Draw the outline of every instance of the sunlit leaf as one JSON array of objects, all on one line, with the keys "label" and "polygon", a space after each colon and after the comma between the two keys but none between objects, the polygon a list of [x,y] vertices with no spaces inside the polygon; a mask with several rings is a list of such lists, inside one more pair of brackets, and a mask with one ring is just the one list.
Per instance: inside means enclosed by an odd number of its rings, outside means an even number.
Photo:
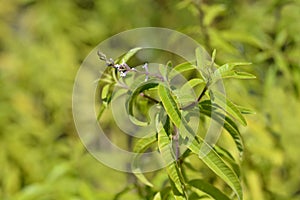
[{"label": "sunlit leaf", "polygon": [[129,115],[130,120],[135,124],[141,126],[145,126],[149,124],[151,122],[147,122],[141,121],[134,116],[133,108],[134,108],[135,101],[138,95],[139,95],[143,92],[149,89],[154,88],[159,84],[155,81],[149,80],[146,82],[144,82],[137,86],[130,95],[128,99],[126,108]]},{"label": "sunlit leaf", "polygon": [[240,79],[255,79],[256,77],[256,76],[250,73],[244,72],[240,72],[232,70],[232,71],[225,72],[221,75],[223,76],[215,77],[217,80],[222,78],[223,79],[231,78]]},{"label": "sunlit leaf", "polygon": [[124,62],[125,63],[139,51],[143,49],[144,48],[138,47],[136,48],[134,48],[130,50],[125,54],[119,58],[115,60],[116,63],[120,63]]},{"label": "sunlit leaf", "polygon": [[169,77],[169,73],[171,72],[172,68],[172,63],[170,60],[166,65],[160,64],[159,67],[160,74],[161,74],[164,80],[164,81],[168,81]]},{"label": "sunlit leaf", "polygon": [[133,159],[132,167],[133,169],[132,171],[137,178],[143,183],[148,186],[153,187],[153,184],[150,182],[148,180],[141,171],[137,164],[140,154],[147,150],[151,145],[157,141],[157,139],[156,135],[151,135],[153,136],[145,137],[140,139],[135,143],[134,150],[137,154]]},{"label": "sunlit leaf", "polygon": [[237,62],[239,63],[228,63],[223,65],[216,69],[213,75],[216,78],[222,77],[227,75],[225,74],[228,74],[232,76],[232,74],[230,74],[233,69],[237,66],[251,65],[251,63],[241,62]]},{"label": "sunlit leaf", "polygon": [[172,143],[168,135],[168,134],[161,123],[162,122],[157,121],[158,141],[158,147],[160,151],[162,158],[167,166],[166,167],[167,172],[170,178],[173,182],[174,183],[176,188],[179,192],[181,195],[183,192],[182,180],[180,179],[179,170],[176,161],[177,160],[172,147]]},{"label": "sunlit leaf", "polygon": [[181,106],[183,106],[185,104],[191,103],[196,101],[200,92],[203,91],[204,88],[206,84],[205,83],[202,79],[198,78],[194,78],[186,82],[179,90],[175,90],[174,92],[178,98],[178,102],[179,101]]},{"label": "sunlit leaf", "polygon": [[236,107],[239,109],[242,114],[255,114],[257,113],[253,110],[252,109],[237,105]]},{"label": "sunlit leaf", "polygon": [[217,105],[211,104],[211,102],[210,100],[206,100],[199,103],[200,112],[205,115],[212,118],[220,124],[223,125],[224,129],[229,133],[234,140],[234,141],[237,146],[237,147],[241,154],[243,153],[244,147],[241,135],[236,125],[230,118],[219,112],[217,110],[219,107]]},{"label": "sunlit leaf", "polygon": [[214,19],[222,14],[226,9],[226,7],[222,4],[217,4],[215,5],[211,5],[206,12],[204,19],[204,23],[207,27],[208,26],[212,23]]},{"label": "sunlit leaf", "polygon": [[103,74],[104,78],[100,78],[98,82],[99,93],[100,99],[100,107],[98,113],[97,119],[98,121],[101,117],[106,108],[108,107],[112,99],[114,86],[115,86],[115,82],[113,79],[112,75],[108,73],[112,73],[112,70],[109,70],[112,68],[108,68]]},{"label": "sunlit leaf", "polygon": [[122,190],[120,192],[116,193],[113,199],[114,200],[119,200],[121,196],[122,196],[129,192],[133,189],[133,185],[128,185],[130,186],[127,186]]},{"label": "sunlit leaf", "polygon": [[169,74],[169,80],[172,80],[176,75],[181,74],[185,72],[190,70],[194,70],[197,69],[196,65],[193,63],[189,62],[185,62],[185,63],[180,64],[174,67],[170,73]]},{"label": "sunlit leaf", "polygon": [[134,168],[132,171],[137,178],[144,184],[148,186],[153,187],[153,184],[150,182],[148,180],[141,171],[140,168]]},{"label": "sunlit leaf", "polygon": [[151,145],[157,141],[157,137],[156,135],[152,135],[152,136],[140,138],[135,144],[134,146],[134,150],[132,151],[139,153],[141,153],[148,149]]},{"label": "sunlit leaf", "polygon": [[173,123],[178,127],[180,127],[181,123],[181,115],[178,104],[175,99],[171,91],[167,86],[163,84],[159,84],[158,89],[158,93],[163,105],[165,110]]},{"label": "sunlit leaf", "polygon": [[212,197],[217,200],[229,200],[231,199],[217,188],[210,184],[208,182],[201,179],[195,179],[190,181],[189,180],[189,185],[202,191],[208,194]]},{"label": "sunlit leaf", "polygon": [[[188,148],[194,153],[198,155],[201,160],[224,181],[230,186],[237,196],[239,200],[243,199],[242,187],[241,186],[240,181],[234,171],[229,167],[226,164],[218,154],[211,147],[211,151],[207,154],[203,155],[200,149],[203,144],[203,139],[199,138],[200,141],[194,140],[191,142]],[[209,144],[205,144],[203,145],[207,145]]]},{"label": "sunlit leaf", "polygon": [[233,117],[243,125],[246,126],[247,124],[247,123],[245,119],[238,108],[237,109],[236,105],[227,98],[221,93],[217,91],[213,91],[214,99],[214,103],[215,103],[219,106],[226,112]]},{"label": "sunlit leaf", "polygon": [[214,148],[215,150],[222,158],[234,171],[239,178],[241,173],[240,167],[237,163],[233,157],[230,152],[229,152],[225,149],[220,147],[220,146],[215,145]]},{"label": "sunlit leaf", "polygon": [[161,195],[161,193],[159,192],[157,192],[154,197],[153,200],[162,200]]},{"label": "sunlit leaf", "polygon": [[196,56],[197,68],[199,72],[200,72],[203,79],[204,79],[207,83],[210,78],[210,74],[212,69],[211,68],[213,63],[211,58],[210,57],[204,49],[200,47],[198,47],[195,52]]}]

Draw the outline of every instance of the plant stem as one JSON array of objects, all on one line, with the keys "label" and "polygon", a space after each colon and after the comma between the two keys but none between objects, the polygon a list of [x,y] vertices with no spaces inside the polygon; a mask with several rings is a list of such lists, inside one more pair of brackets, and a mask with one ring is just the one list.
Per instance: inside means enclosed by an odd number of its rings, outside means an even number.
[{"label": "plant stem", "polygon": [[180,137],[178,128],[175,125],[174,127],[175,135],[173,136],[173,140],[175,143],[175,153],[176,159],[175,161],[178,168],[179,176],[181,180],[183,188],[183,194],[186,200],[187,198],[188,200],[188,195],[186,191],[187,191],[186,184],[186,178],[185,174],[183,170],[182,164],[182,160],[180,159],[179,158],[180,154],[179,137]]},{"label": "plant stem", "polygon": [[148,96],[148,95],[144,93],[140,93],[140,96],[144,97],[154,102],[155,103],[159,103],[159,101],[155,99],[150,96]]},{"label": "plant stem", "polygon": [[199,96],[197,100],[197,102],[201,102],[200,101],[204,95],[208,88],[206,84],[203,90]]},{"label": "plant stem", "polygon": [[201,93],[197,99],[197,101],[193,102],[192,103],[181,108],[181,110],[186,110],[193,107],[193,106],[197,105],[205,94],[205,92],[206,92],[208,88],[207,85],[206,85]]}]

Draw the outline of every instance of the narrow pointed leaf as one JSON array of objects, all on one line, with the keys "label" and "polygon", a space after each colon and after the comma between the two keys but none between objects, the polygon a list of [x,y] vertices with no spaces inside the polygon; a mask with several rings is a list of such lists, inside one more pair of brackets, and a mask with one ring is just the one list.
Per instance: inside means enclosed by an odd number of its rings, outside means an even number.
[{"label": "narrow pointed leaf", "polygon": [[180,89],[174,91],[174,92],[178,98],[178,102],[179,101],[181,106],[194,102],[196,102],[197,99],[199,95],[197,94],[201,92],[205,86],[205,82],[202,79],[198,78],[194,78],[185,83]]},{"label": "narrow pointed leaf", "polygon": [[241,106],[236,105],[238,106],[237,107],[240,111],[242,114],[255,114],[257,113],[253,110],[252,109]]},{"label": "narrow pointed leaf", "polygon": [[154,197],[153,200],[162,200],[161,195],[161,193],[159,192],[157,192]]},{"label": "narrow pointed leaf", "polygon": [[180,127],[181,121],[181,115],[178,104],[175,99],[174,96],[169,88],[163,84],[159,84],[158,89],[158,93],[163,105],[165,110],[173,123],[174,123],[176,127]]},{"label": "narrow pointed leaf", "polygon": [[239,62],[235,63],[228,63],[221,66],[217,69],[215,70],[214,75],[216,77],[222,76],[231,71],[237,66],[247,65],[251,65],[251,63],[243,62]]},{"label": "narrow pointed leaf", "polygon": [[151,184],[141,171],[137,164],[139,156],[139,154],[145,152],[151,145],[157,141],[157,139],[156,135],[152,135],[152,136],[142,138],[137,141],[134,147],[134,152],[138,153],[137,154],[133,159],[132,168],[133,169],[132,171],[137,178],[143,183],[148,186],[153,187],[152,182]]},{"label": "narrow pointed leaf", "polygon": [[156,135],[152,135],[152,136],[141,138],[136,142],[134,148],[134,152],[138,153],[142,153],[148,149],[151,145],[157,141],[157,139]]},{"label": "narrow pointed leaf", "polygon": [[100,92],[100,98],[101,103],[97,118],[97,120],[100,120],[101,117],[106,108],[108,107],[112,99],[113,95],[114,83],[110,84],[103,84],[99,82],[99,88],[101,85]]},{"label": "narrow pointed leaf", "polygon": [[[241,155],[243,153],[244,147],[244,146],[241,135],[236,125],[230,118],[219,112],[217,112],[218,106],[216,105],[212,105],[210,101],[211,100],[207,100],[199,103],[200,113],[201,113],[209,117],[211,117],[220,124],[223,125],[224,129],[230,134],[234,141]],[[211,113],[214,112],[214,114]]]},{"label": "narrow pointed leaf", "polygon": [[197,179],[189,181],[189,185],[200,190],[204,192],[212,197],[217,200],[229,200],[231,199],[227,196],[217,188],[210,184],[206,181],[200,179]]},{"label": "narrow pointed leaf", "polygon": [[186,198],[182,196],[175,196],[175,200],[186,200]]},{"label": "narrow pointed leaf", "polygon": [[144,48],[138,47],[136,48],[134,48],[130,50],[122,56],[114,61],[117,63],[120,63],[125,62],[125,63],[139,51],[143,49]]},{"label": "narrow pointed leaf", "polygon": [[154,81],[148,80],[150,81],[144,82],[136,87],[130,95],[128,99],[126,109],[127,107],[127,112],[129,116],[129,119],[135,124],[141,126],[145,126],[149,125],[149,122],[140,121],[140,120],[135,117],[133,111],[135,99],[136,99],[139,94],[149,89],[154,88],[158,85],[158,83]]},{"label": "narrow pointed leaf", "polygon": [[224,181],[230,186],[237,196],[239,200],[243,200],[242,188],[239,180],[237,176],[233,170],[229,167],[226,164],[213,148],[212,147],[210,152],[204,156],[203,156],[201,150],[200,152],[201,147],[203,144],[203,140],[199,138],[200,141],[194,140],[191,142],[188,148],[194,153],[198,155],[201,160],[213,171]]},{"label": "narrow pointed leaf", "polygon": [[198,68],[195,65],[195,64],[189,62],[185,62],[185,63],[180,64],[174,67],[170,73],[169,74],[169,80],[171,80],[177,75],[190,70],[194,70]]},{"label": "narrow pointed leaf", "polygon": [[221,156],[224,161],[226,161],[226,162],[234,171],[239,178],[241,174],[240,167],[234,159],[233,157],[227,150],[216,145],[217,146],[214,146],[215,151]]},{"label": "narrow pointed leaf", "polygon": [[164,80],[164,81],[168,81],[169,77],[169,73],[170,73],[172,69],[172,64],[170,60],[166,65],[160,64],[159,67],[160,74],[161,74]]},{"label": "narrow pointed leaf", "polygon": [[148,180],[144,175],[139,168],[134,168],[136,169],[132,169],[134,170],[132,171],[137,178],[144,184],[148,186],[153,187],[153,184],[150,182]]},{"label": "narrow pointed leaf", "polygon": [[204,49],[200,47],[198,47],[195,52],[196,56],[196,60],[197,66],[198,69],[201,74],[202,78],[207,82],[210,78],[210,74],[209,73],[212,62],[213,63],[211,58],[210,57]]},{"label": "narrow pointed leaf", "polygon": [[179,96],[179,95],[184,93],[188,93],[196,97],[197,97],[197,95],[193,89],[197,87],[201,87],[202,88],[201,92],[205,86],[205,82],[201,79],[199,78],[195,78],[193,79],[192,79],[188,81],[180,88],[176,94]]},{"label": "narrow pointed leaf", "polygon": [[170,186],[166,186],[159,192],[160,194],[160,196],[162,200],[165,200],[170,199],[171,194],[173,197],[174,195],[172,193],[171,187]]},{"label": "narrow pointed leaf", "polygon": [[183,196],[182,182],[181,181],[179,177],[179,170],[176,164],[174,163],[173,163],[166,167],[167,174],[168,172],[169,179],[173,193],[174,193],[175,197],[178,197]]},{"label": "narrow pointed leaf", "polygon": [[[133,185],[129,185],[127,186],[122,190],[120,192],[116,193],[113,199],[114,200],[118,200],[124,195],[134,189]],[[28,199],[27,197],[26,199]]]},{"label": "narrow pointed leaf", "polygon": [[244,72],[240,72],[232,70],[233,71],[230,71],[226,72],[219,76],[219,78],[225,79],[229,78],[242,79],[255,79],[256,77],[256,76],[250,73]]},{"label": "narrow pointed leaf", "polygon": [[246,126],[247,124],[246,120],[245,119],[238,108],[237,107],[237,106],[222,94],[220,92],[214,91],[213,92],[214,97],[214,102],[222,108],[226,112],[237,120],[243,125]]},{"label": "narrow pointed leaf", "polygon": [[179,170],[176,161],[176,157],[174,154],[173,148],[172,147],[172,143],[166,131],[161,123],[157,121],[158,141],[158,147],[161,155],[164,162],[167,166],[166,167],[167,172],[171,180],[174,184],[179,193],[181,194],[183,193],[182,186],[182,182],[179,175]]}]

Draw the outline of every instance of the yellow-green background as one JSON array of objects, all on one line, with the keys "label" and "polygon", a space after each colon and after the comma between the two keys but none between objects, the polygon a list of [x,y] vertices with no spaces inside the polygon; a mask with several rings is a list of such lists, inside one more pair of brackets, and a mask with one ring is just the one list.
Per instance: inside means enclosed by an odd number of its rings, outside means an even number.
[{"label": "yellow-green background", "polygon": [[[246,147],[242,169],[245,198],[254,200],[275,199],[281,200],[300,199],[300,165],[299,156],[300,134],[300,44],[300,2],[291,0],[226,0],[198,1],[205,16],[199,16],[198,10],[187,1],[147,0],[64,0],[0,0],[0,199],[11,200],[20,199],[29,200],[72,199],[112,199],[115,194],[123,189],[127,183],[127,175],[104,166],[88,154],[77,135],[72,117],[71,99],[73,83],[76,73],[85,57],[99,42],[122,31],[137,27],[152,26],[166,27],[180,31],[192,37],[204,45],[209,52],[217,48],[217,60],[219,64],[236,61],[246,61],[254,63],[248,70],[257,76],[257,80],[245,81],[226,81],[227,92],[234,102],[254,109],[257,114],[247,116],[248,126],[241,129]],[[126,197],[130,199],[138,199],[133,191]]]}]

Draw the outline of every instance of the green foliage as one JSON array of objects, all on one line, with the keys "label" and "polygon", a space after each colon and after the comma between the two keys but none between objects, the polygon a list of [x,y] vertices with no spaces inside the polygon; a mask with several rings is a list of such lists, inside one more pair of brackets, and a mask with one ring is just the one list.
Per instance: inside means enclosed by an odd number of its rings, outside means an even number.
[{"label": "green foliage", "polygon": [[[163,108],[156,114],[155,121],[156,127],[155,134],[150,136],[139,139],[134,146],[134,151],[141,154],[151,149],[156,146],[159,151],[169,178],[169,186],[171,186],[170,195],[174,194],[176,199],[189,199],[192,192],[189,188],[194,187],[214,197],[221,198],[222,195],[229,199],[229,194],[224,194],[212,185],[205,181],[202,187],[201,180],[189,182],[189,178],[184,175],[188,169],[185,169],[182,164],[191,153],[197,155],[206,165],[211,170],[223,181],[228,184],[239,200],[243,199],[242,188],[237,172],[239,172],[239,167],[233,156],[226,150],[221,151],[216,150],[200,135],[196,133],[188,122],[187,115],[195,111],[192,107],[200,108],[200,113],[204,113],[207,117],[216,121],[228,131],[234,140],[241,154],[243,151],[243,146],[242,139],[236,124],[235,120],[246,126],[246,121],[237,106],[221,93],[212,90],[214,82],[214,73],[209,73],[214,69],[207,69],[214,64],[215,51],[210,62],[202,62],[208,58],[200,57],[201,52],[200,48],[196,49],[197,65],[185,63],[177,65],[167,73],[170,62],[166,65],[165,70],[159,68],[161,74],[149,74],[147,69],[144,76],[152,77],[139,84],[134,82],[142,80],[138,78],[131,84],[139,86],[126,92],[130,94],[127,101],[127,111],[129,116],[131,116],[132,122],[139,126],[149,125],[150,121],[144,124],[137,120],[133,108],[144,101],[135,101],[139,95]],[[175,88],[171,83],[173,78],[180,74],[184,76],[183,72],[195,69],[195,67],[202,71],[199,76],[188,81],[179,88]],[[182,91],[193,90],[194,86],[205,83],[205,85],[194,98],[193,103],[187,106],[183,106],[180,95],[186,95],[175,90]],[[152,188],[153,192],[162,192],[166,186],[157,191],[156,186],[145,177],[138,165],[138,154],[133,165],[133,172],[142,183]],[[229,73],[234,70],[234,66],[243,64],[232,63],[232,64],[223,65],[216,70]],[[126,77],[137,72],[135,68],[128,68],[126,72]],[[132,57],[136,51],[131,50],[122,57]],[[146,93],[150,90],[156,91],[157,95],[150,96]],[[178,145],[185,145],[185,149],[182,156],[178,155],[183,148]],[[147,106],[153,106],[153,104],[147,104],[141,109],[150,110]],[[159,199],[161,193],[156,193],[155,198]],[[205,94],[209,100],[201,100]],[[123,72],[118,69],[120,78]],[[203,126],[206,122],[202,121],[199,126]],[[115,72],[111,70],[111,76],[114,76]],[[109,92],[108,96],[112,96],[113,91]],[[209,151],[203,151],[203,149],[209,149]],[[204,70],[208,73],[203,75]],[[142,110],[141,113],[148,113]],[[135,49],[141,50],[140,47]],[[102,91],[105,87],[100,88]],[[221,149],[219,146],[215,148]],[[184,110],[189,109],[187,112]]]},{"label": "green foliage", "polygon": [[[155,26],[172,28],[185,33],[201,43],[209,51],[217,49],[216,63],[226,63],[224,67],[236,61],[239,63],[252,62],[251,68],[237,65],[230,72],[219,70],[223,66],[215,66],[221,73],[214,72],[216,81],[222,77],[226,86],[226,95],[235,103],[242,104],[253,109],[235,105],[241,114],[257,114],[247,116],[247,127],[240,127],[235,120],[210,100],[210,93],[206,92],[198,107],[202,114],[200,122],[205,124],[197,134],[201,134],[212,120],[223,125],[227,133],[221,134],[218,144],[214,149],[222,159],[237,175],[242,181],[244,199],[281,199],[292,200],[299,199],[299,173],[300,169],[299,152],[299,132],[298,128],[300,108],[299,96],[300,92],[299,44],[300,38],[299,14],[300,5],[298,0],[266,0],[262,1],[234,0],[203,0],[165,1],[147,0],[143,1],[131,0],[111,1],[107,0],[59,1],[13,0],[15,1],[1,1],[0,12],[0,179],[0,199],[119,199],[173,199],[173,186],[164,182],[169,179],[164,171],[142,175],[154,186],[150,188],[132,180],[130,175],[117,172],[100,164],[88,154],[78,138],[73,123],[71,109],[71,99],[73,82],[77,70],[82,61],[94,46],[108,37],[125,30],[143,26]],[[191,199],[208,199],[221,197],[217,190],[227,195],[233,191],[206,166],[197,155],[188,151],[182,166],[185,170],[182,175],[186,181],[188,194]],[[106,79],[102,78],[98,88],[103,88],[101,96],[101,108],[99,114],[105,116],[106,128],[112,133],[119,131],[113,125],[106,111],[113,96],[109,96],[116,82],[110,71],[106,71]],[[195,94],[200,94],[206,83],[202,78],[194,78],[179,90],[171,90],[173,95],[193,89]],[[169,79],[178,74],[194,73],[198,66],[194,63],[183,63],[173,67],[169,74]],[[143,138],[136,142],[136,152],[144,152],[149,148],[156,149],[157,138],[154,133],[148,138]],[[179,108],[189,105],[191,94],[176,99]],[[153,120],[152,116],[137,117],[133,107],[133,120],[139,121],[144,125]],[[111,134],[112,139],[126,145],[126,138],[119,135]],[[232,79],[254,78],[253,73],[258,79],[245,81]],[[146,92],[152,95],[157,93],[154,88]],[[142,97],[137,96],[138,99],[133,98],[132,105]],[[143,101],[152,105],[157,104],[153,101]],[[211,110],[218,111],[216,115],[211,115]],[[243,151],[243,160],[238,159]],[[160,100],[158,93],[154,100]],[[186,120],[186,113],[181,113]]]},{"label": "green foliage", "polygon": [[211,185],[205,181],[204,181],[200,179],[197,179],[189,181],[189,185],[190,185],[195,188],[201,190],[199,191],[203,191],[211,196],[216,199],[230,200],[229,199],[231,198],[229,198],[224,194],[217,188],[212,185]]}]

